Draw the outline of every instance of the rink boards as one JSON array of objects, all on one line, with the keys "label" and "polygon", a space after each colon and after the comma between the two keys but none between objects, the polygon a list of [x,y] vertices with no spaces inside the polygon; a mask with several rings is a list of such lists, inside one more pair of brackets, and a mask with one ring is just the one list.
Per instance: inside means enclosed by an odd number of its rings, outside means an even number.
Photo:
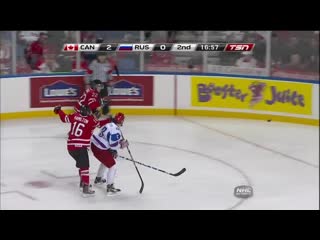
[{"label": "rink boards", "polygon": [[[122,111],[127,114],[142,115],[187,115],[257,119],[289,122],[315,125],[319,125],[319,84],[299,81],[289,81],[256,77],[217,75],[206,76],[202,75],[148,74],[129,74],[121,75],[112,91],[114,105],[112,111]],[[1,78],[1,120],[19,118],[44,117],[53,116],[52,106],[61,104],[71,111],[74,104],[83,90],[81,74],[73,73],[69,74],[22,76],[18,77],[14,76]]]}]

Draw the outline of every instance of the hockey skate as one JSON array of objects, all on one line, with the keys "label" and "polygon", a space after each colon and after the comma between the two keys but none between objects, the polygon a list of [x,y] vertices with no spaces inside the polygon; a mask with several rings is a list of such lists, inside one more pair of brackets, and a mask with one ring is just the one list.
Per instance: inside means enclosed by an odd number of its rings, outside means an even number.
[{"label": "hockey skate", "polygon": [[108,184],[107,187],[107,195],[113,195],[121,191],[121,190],[114,187],[114,184]]},{"label": "hockey skate", "polygon": [[95,195],[95,191],[93,190],[92,189],[92,185],[89,185],[83,184],[82,195],[84,197],[90,197]]},{"label": "hockey skate", "polygon": [[96,177],[94,183],[95,184],[100,185],[106,183],[106,179],[105,179],[101,177]]}]

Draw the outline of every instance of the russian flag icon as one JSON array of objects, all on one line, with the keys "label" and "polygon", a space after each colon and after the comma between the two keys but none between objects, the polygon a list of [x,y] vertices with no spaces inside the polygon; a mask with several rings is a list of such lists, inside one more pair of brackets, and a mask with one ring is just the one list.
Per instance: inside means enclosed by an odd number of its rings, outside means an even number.
[{"label": "russian flag icon", "polygon": [[125,44],[121,44],[119,47],[118,51],[132,51],[133,47],[132,45]]}]

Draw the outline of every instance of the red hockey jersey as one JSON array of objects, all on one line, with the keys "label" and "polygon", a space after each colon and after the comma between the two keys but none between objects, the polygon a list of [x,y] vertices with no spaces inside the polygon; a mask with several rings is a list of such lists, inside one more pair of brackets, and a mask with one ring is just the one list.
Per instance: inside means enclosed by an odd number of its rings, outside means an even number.
[{"label": "red hockey jersey", "polygon": [[69,151],[75,150],[81,148],[86,148],[90,146],[90,139],[92,135],[94,130],[96,127],[100,127],[106,124],[111,122],[111,119],[102,120],[98,121],[93,115],[87,116],[83,116],[79,113],[75,113],[67,115],[61,109],[58,114],[62,122],[71,123],[71,127],[69,132],[69,136],[67,142],[67,147]]},{"label": "red hockey jersey", "polygon": [[89,106],[92,112],[93,112],[98,109],[97,108],[101,106],[101,99],[99,95],[98,91],[95,90],[91,88],[89,88],[84,92],[77,103],[74,108],[76,112],[80,113],[80,107],[83,105]]}]

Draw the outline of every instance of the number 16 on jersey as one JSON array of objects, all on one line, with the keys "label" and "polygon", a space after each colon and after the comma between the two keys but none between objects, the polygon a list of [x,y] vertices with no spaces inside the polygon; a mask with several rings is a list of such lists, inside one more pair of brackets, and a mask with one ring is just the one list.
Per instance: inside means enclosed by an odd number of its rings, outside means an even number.
[{"label": "number 16 on jersey", "polygon": [[78,137],[80,137],[83,133],[83,129],[85,126],[85,124],[77,122],[73,122],[72,126],[71,135]]}]

